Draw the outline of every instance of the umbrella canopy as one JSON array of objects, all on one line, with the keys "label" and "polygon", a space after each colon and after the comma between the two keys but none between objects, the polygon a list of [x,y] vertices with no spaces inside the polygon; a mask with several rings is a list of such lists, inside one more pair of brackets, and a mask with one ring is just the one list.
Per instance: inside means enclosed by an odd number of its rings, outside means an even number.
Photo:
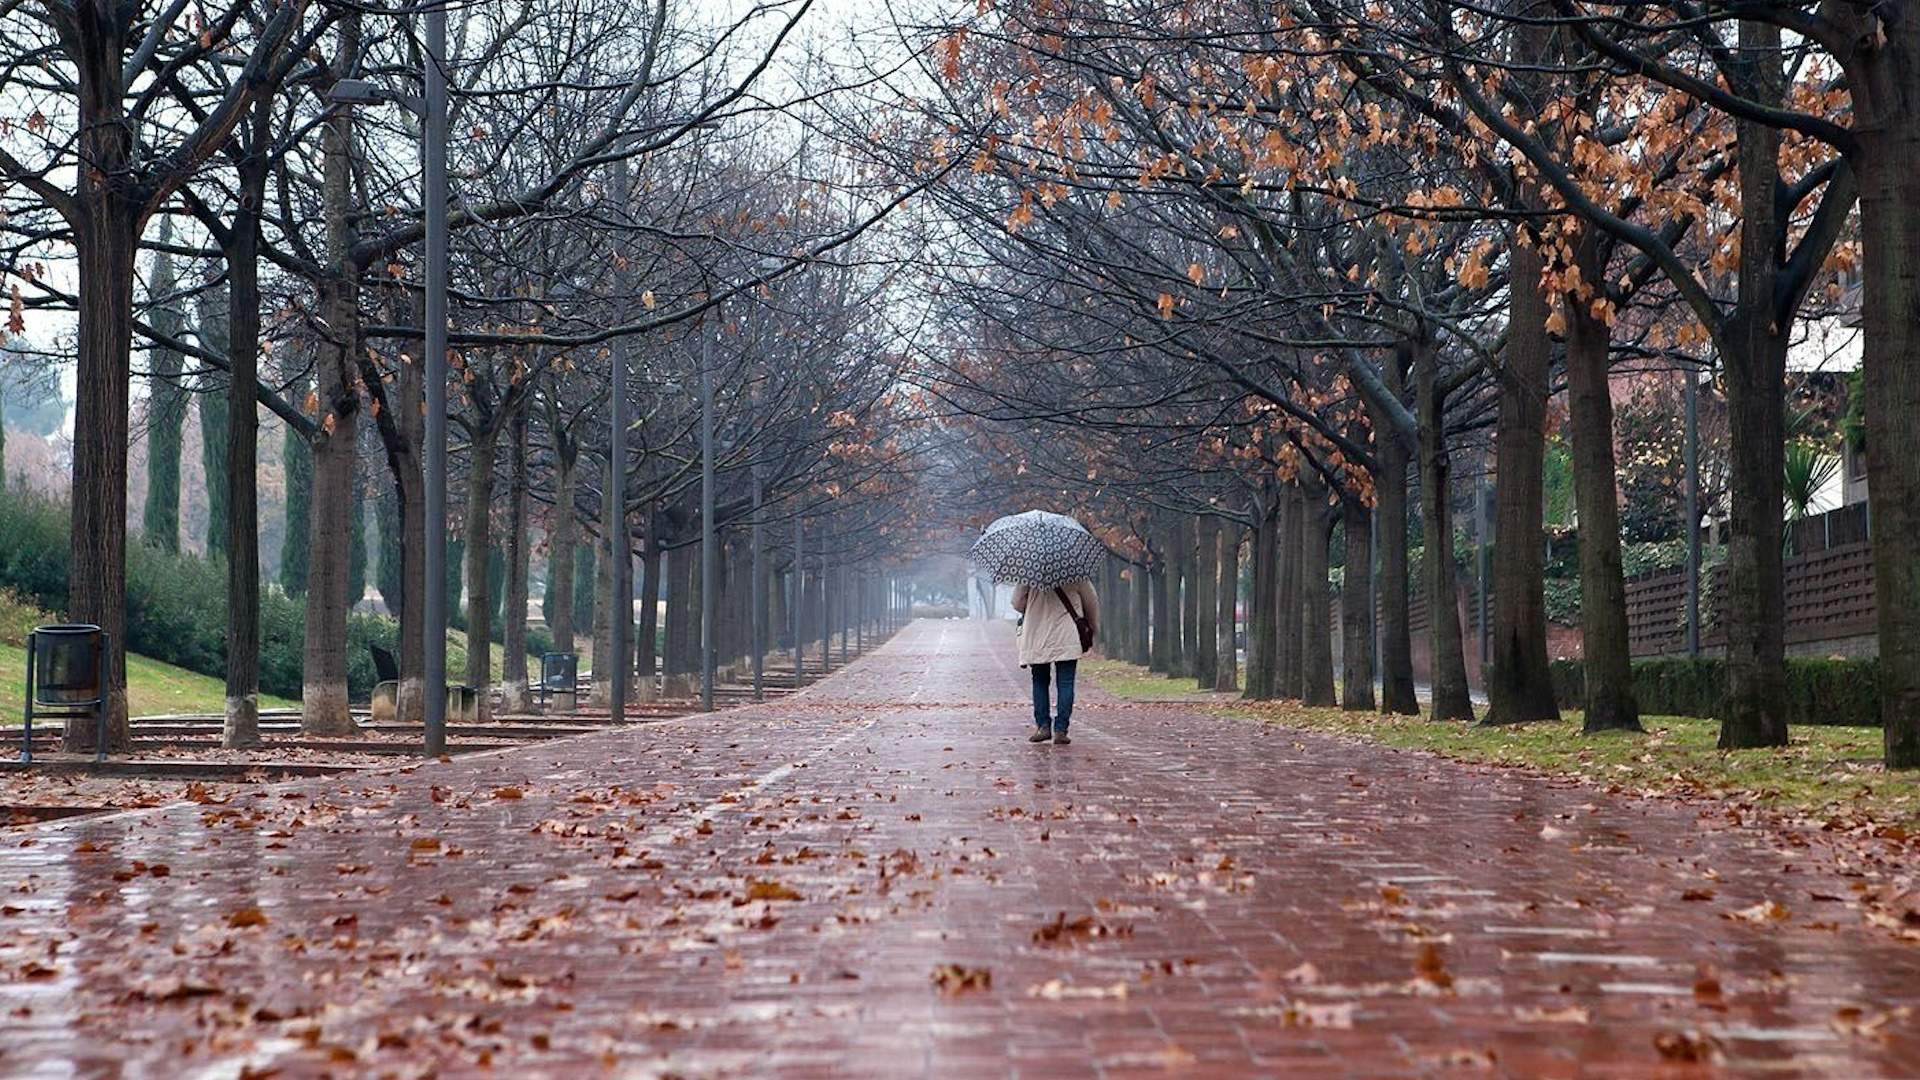
[{"label": "umbrella canopy", "polygon": [[1095,577],[1103,567],[1107,553],[1105,547],[1073,518],[1050,512],[1035,510],[1003,517],[988,525],[969,553],[971,560],[998,581],[1048,589]]}]

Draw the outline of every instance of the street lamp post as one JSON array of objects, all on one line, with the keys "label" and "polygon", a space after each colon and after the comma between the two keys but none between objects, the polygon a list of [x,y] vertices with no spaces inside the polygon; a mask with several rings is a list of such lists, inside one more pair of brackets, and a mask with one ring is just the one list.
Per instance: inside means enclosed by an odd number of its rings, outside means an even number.
[{"label": "street lamp post", "polygon": [[626,451],[629,425],[627,399],[628,338],[622,336],[614,340],[612,369],[608,498],[612,511],[604,516],[608,522],[608,552],[613,610],[609,612],[611,672],[609,691],[610,718],[617,722],[624,720],[630,677],[630,626],[633,616],[633,592],[631,582],[631,556],[626,510]]},{"label": "street lamp post", "polygon": [[[702,339],[699,379],[701,404],[701,536],[702,540],[701,627],[702,711],[712,712],[714,707],[714,679],[716,667],[716,621],[718,590],[718,563],[714,523],[715,507],[713,429],[713,394],[711,376],[713,335],[718,329],[717,325],[708,328]],[[719,310],[717,306],[711,316],[717,323]]]},{"label": "street lamp post", "polygon": [[424,99],[386,89],[367,79],[338,79],[326,93],[329,104],[345,107],[390,103],[402,106],[422,121],[422,193],[426,271],[423,334],[424,451],[423,455],[424,523],[422,620],[423,670],[423,752],[432,757],[446,752],[446,632],[447,620],[445,580],[447,449],[446,377],[448,344],[448,186],[446,168],[448,86],[445,78],[446,12],[437,6],[425,13]]},{"label": "street lamp post", "polygon": [[794,690],[798,691],[803,683],[804,661],[804,603],[805,599],[803,550],[804,531],[803,520],[797,513],[794,519],[793,556],[791,573],[792,591],[789,620],[792,628],[792,644],[794,667]]},{"label": "street lamp post", "polygon": [[1698,657],[1700,649],[1700,565],[1701,553],[1698,456],[1697,400],[1699,371],[1689,366],[1685,372],[1686,383],[1684,396],[1685,430],[1684,454],[1687,552],[1686,563],[1686,626],[1685,643],[1689,657]]},{"label": "street lamp post", "polygon": [[1486,479],[1486,461],[1483,456],[1481,469],[1475,479],[1475,522],[1477,606],[1476,615],[1479,657],[1483,668],[1491,661],[1491,638],[1489,612],[1489,582],[1491,574],[1490,550],[1488,545],[1489,525],[1488,489]]},{"label": "street lamp post", "polygon": [[757,462],[752,466],[752,516],[750,536],[750,631],[752,655],[753,694],[756,702],[764,701],[764,655],[766,647],[766,617],[767,599],[763,550],[764,532],[762,517],[763,494],[760,468]]},{"label": "street lamp post", "polygon": [[447,420],[446,379],[448,328],[447,201],[446,146],[447,142],[446,13],[444,6],[434,5],[426,12],[423,204],[425,219],[426,271],[424,385],[426,400],[424,494],[425,499],[424,666],[424,750],[430,756],[446,752],[446,606],[444,565],[446,553]]}]

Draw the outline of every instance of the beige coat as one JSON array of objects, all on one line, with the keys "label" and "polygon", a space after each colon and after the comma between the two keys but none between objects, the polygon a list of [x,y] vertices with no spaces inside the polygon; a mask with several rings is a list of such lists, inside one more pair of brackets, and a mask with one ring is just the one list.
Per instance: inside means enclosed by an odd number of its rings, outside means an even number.
[{"label": "beige coat", "polygon": [[[1013,593],[1013,608],[1025,616],[1017,632],[1019,660],[1022,666],[1078,659],[1083,654],[1074,622],[1052,589],[1033,589],[1021,584]],[[1091,582],[1083,581],[1063,587],[1078,612],[1098,630],[1098,600]]]}]

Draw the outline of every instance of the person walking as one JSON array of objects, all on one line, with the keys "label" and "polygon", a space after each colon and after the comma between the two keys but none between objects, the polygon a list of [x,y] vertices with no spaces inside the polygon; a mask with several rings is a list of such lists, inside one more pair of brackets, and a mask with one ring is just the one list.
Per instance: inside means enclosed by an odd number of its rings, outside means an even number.
[{"label": "person walking", "polygon": [[[1074,701],[1077,660],[1088,648],[1098,628],[1098,598],[1090,581],[1082,579],[1051,590],[1020,584],[1013,593],[1012,607],[1023,616],[1016,634],[1020,664],[1031,669],[1036,730],[1028,739],[1034,743],[1070,744],[1069,727]],[[1049,683],[1057,683],[1057,708],[1049,713]]]}]

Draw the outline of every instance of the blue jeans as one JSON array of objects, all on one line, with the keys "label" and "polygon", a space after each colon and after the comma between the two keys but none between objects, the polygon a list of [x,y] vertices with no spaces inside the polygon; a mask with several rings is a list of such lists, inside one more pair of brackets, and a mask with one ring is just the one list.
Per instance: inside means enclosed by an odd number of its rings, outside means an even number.
[{"label": "blue jeans", "polygon": [[1035,724],[1044,731],[1050,726],[1048,697],[1050,677],[1057,670],[1057,714],[1051,721],[1052,730],[1067,732],[1073,707],[1077,660],[1064,660],[1051,664],[1043,663],[1031,665]]}]

